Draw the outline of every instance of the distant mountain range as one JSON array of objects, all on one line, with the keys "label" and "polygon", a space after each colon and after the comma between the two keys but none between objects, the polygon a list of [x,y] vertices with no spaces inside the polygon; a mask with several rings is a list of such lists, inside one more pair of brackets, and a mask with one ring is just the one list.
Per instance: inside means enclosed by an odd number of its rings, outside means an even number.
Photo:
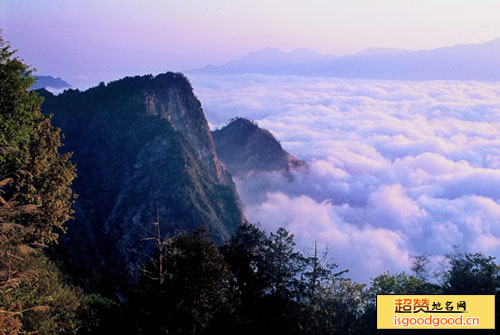
[{"label": "distant mountain range", "polygon": [[35,82],[31,89],[35,89],[48,88],[59,89],[68,88],[73,87],[68,83],[60,78],[56,78],[52,76],[45,76],[39,75],[41,76],[34,76],[35,80]]},{"label": "distant mountain range", "polygon": [[275,75],[321,76],[326,77],[377,79],[419,80],[473,80],[500,81],[500,38],[488,42],[481,44],[467,44],[428,50],[412,51],[400,49],[384,48],[370,48],[358,53],[342,56],[321,55],[312,50],[306,49],[299,49],[289,52],[284,52],[276,49],[268,48],[252,53],[238,60],[234,60],[220,66],[211,65],[188,72],[196,74],[238,74],[251,73]]}]

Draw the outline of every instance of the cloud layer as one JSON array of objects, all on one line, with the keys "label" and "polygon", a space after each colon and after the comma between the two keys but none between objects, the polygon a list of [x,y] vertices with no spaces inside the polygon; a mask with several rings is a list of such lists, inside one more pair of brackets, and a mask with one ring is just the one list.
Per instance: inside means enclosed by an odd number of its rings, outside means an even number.
[{"label": "cloud layer", "polygon": [[238,190],[246,206],[247,217],[270,230],[283,226],[294,233],[300,247],[311,247],[315,239],[322,245],[330,245],[341,267],[351,269],[351,277],[364,281],[388,269],[392,271],[408,270],[412,256],[424,253],[437,256],[448,253],[455,244],[467,251],[478,251],[500,257],[500,83],[445,81],[411,82],[357,80],[241,75],[237,76],[193,76],[191,80],[212,127],[218,127],[234,116],[243,116],[256,120],[259,126],[269,129],[281,142],[285,149],[300,159],[307,160],[310,166],[309,171],[295,172],[292,181],[278,173],[259,174],[237,181]]}]

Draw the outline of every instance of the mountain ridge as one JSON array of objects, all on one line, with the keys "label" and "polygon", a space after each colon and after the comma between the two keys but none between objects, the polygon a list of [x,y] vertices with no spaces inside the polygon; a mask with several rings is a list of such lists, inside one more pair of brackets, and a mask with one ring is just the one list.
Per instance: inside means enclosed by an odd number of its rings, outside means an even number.
[{"label": "mountain ridge", "polygon": [[280,171],[289,175],[292,170],[307,166],[305,162],[299,160],[283,149],[280,143],[271,132],[265,129],[261,128],[254,122],[245,118],[237,117],[228,122],[225,126],[212,132],[215,146],[220,159],[235,177],[243,177],[253,173],[261,172]]},{"label": "mountain ridge", "polygon": [[[155,233],[154,225],[159,215],[161,235],[165,238],[181,230],[190,232],[202,225],[206,225],[217,244],[227,240],[235,229],[245,220],[231,175],[219,162],[208,125],[200,103],[194,95],[191,85],[184,75],[170,72],[156,76],[150,75],[124,78],[83,91],[69,90],[56,96],[46,91],[39,91],[45,97],[42,112],[53,114],[53,124],[61,128],[65,136],[65,150],[73,152],[73,161],[77,166],[79,176],[73,185],[77,194],[77,218],[69,224],[68,234],[61,239],[61,247],[70,269],[85,269],[86,281],[110,282],[100,275],[99,270],[107,276],[121,276],[136,269],[138,264],[144,261],[143,255],[151,252],[154,246],[146,239]],[[117,277],[115,282],[124,282]]]},{"label": "mountain ridge", "polygon": [[31,88],[35,90],[43,88],[48,88],[59,89],[70,88],[73,86],[72,85],[68,83],[61,78],[59,77],[55,77],[48,75],[36,75],[32,77],[36,78],[35,79],[35,82]]},{"label": "mountain ridge", "polygon": [[[199,74],[240,74],[251,73],[273,75],[288,75],[330,77],[370,79],[423,80],[473,80],[500,81],[500,37],[482,44],[464,44],[428,50],[411,51],[402,49],[380,48],[369,48],[357,53],[340,56],[321,55],[311,50],[307,51],[308,57],[296,57],[293,52],[284,52],[277,49],[266,48],[220,66],[207,66],[203,68],[188,71],[188,73]],[[269,57],[270,49],[272,57]]]}]

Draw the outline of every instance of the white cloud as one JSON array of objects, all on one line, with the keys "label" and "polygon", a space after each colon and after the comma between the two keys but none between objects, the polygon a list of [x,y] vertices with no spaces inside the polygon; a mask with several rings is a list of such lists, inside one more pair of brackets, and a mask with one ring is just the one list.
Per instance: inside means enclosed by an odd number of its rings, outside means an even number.
[{"label": "white cloud", "polygon": [[404,248],[403,237],[400,233],[384,228],[376,228],[369,225],[361,227],[346,223],[337,213],[334,205],[328,201],[318,202],[304,195],[292,198],[282,193],[267,193],[267,200],[254,207],[250,208],[247,212],[250,219],[261,223],[269,232],[283,226],[295,234],[297,244],[301,247],[308,248],[312,247],[313,241],[317,240],[321,246],[326,244],[334,253],[336,263],[343,269],[349,269],[353,278],[362,280],[369,276],[373,277],[379,274],[381,268],[403,268],[409,265],[409,253]]},{"label": "white cloud", "polygon": [[455,244],[469,251],[481,251],[500,258],[500,83],[445,81],[411,82],[355,80],[324,78],[275,77],[256,75],[234,76],[197,76],[190,78],[211,124],[217,126],[236,116],[245,116],[255,120],[262,127],[269,129],[294,156],[309,161],[309,172],[295,172],[291,181],[277,173],[263,173],[237,181],[238,191],[245,202],[248,217],[270,230],[283,226],[295,233],[298,243],[307,247],[315,240],[332,247],[340,264],[349,269],[354,278],[363,280],[389,269],[393,271],[408,270],[410,256],[425,253],[437,256],[448,253]]}]

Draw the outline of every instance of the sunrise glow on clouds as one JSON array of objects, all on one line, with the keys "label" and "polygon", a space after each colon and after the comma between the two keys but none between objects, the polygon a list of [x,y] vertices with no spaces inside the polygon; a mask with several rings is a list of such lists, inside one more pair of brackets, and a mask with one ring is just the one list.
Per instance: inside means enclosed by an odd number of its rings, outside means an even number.
[{"label": "sunrise glow on clouds", "polygon": [[270,230],[283,226],[295,233],[299,246],[310,247],[314,241],[331,247],[340,265],[351,270],[350,277],[364,281],[388,269],[392,271],[408,270],[412,256],[426,253],[436,257],[449,253],[455,244],[468,251],[480,251],[500,257],[500,166],[500,83],[444,81],[412,82],[286,77],[275,77],[259,75],[235,76],[192,76],[191,80],[198,98],[202,101],[207,118],[214,128],[235,116],[245,116],[257,121],[260,126],[269,129],[290,153],[308,162],[310,171],[295,171],[293,181],[277,173],[261,174],[237,181],[239,193],[245,203],[247,218]]}]

